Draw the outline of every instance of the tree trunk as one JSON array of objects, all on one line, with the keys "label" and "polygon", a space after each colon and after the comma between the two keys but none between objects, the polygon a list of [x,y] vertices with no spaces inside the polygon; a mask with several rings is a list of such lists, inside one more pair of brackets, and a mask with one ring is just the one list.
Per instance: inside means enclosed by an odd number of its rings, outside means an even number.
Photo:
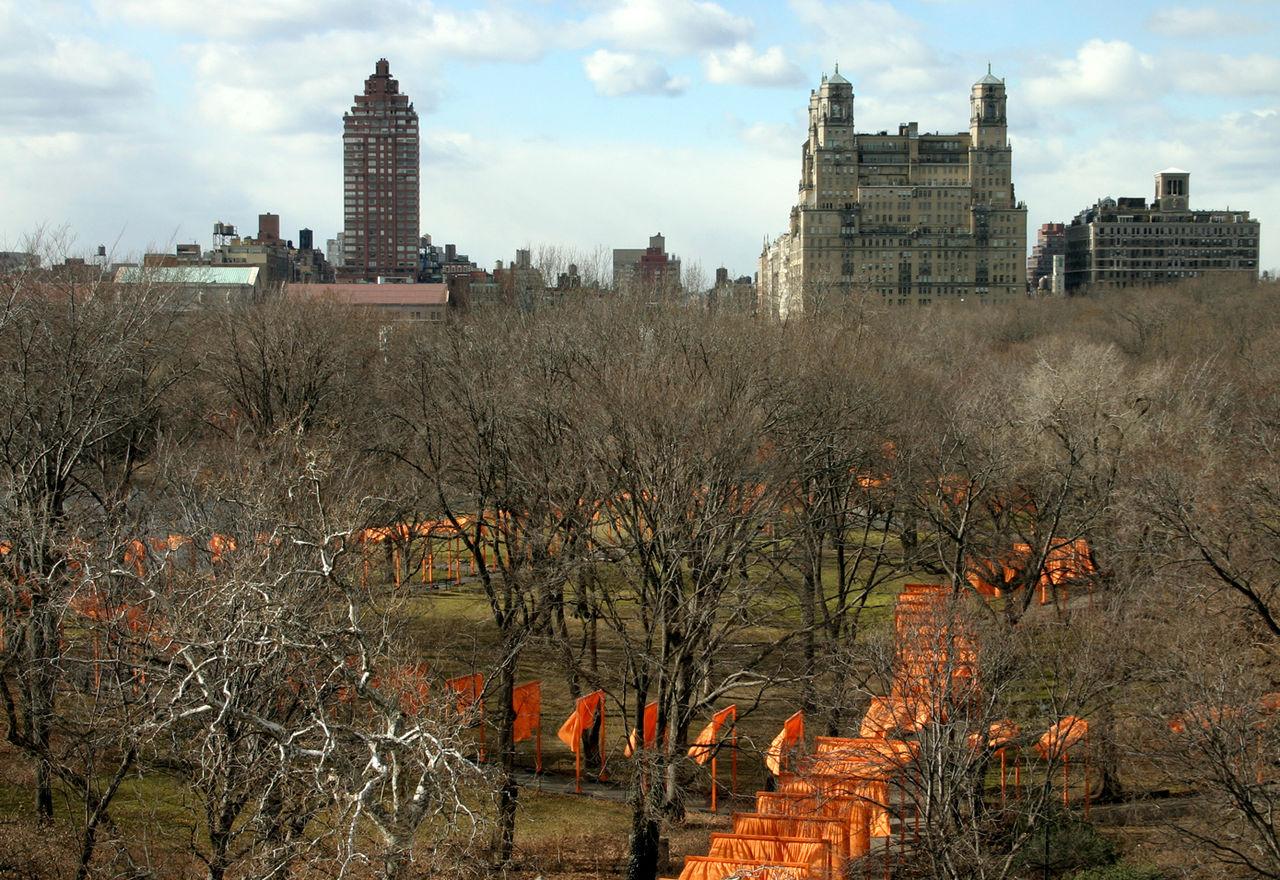
[{"label": "tree trunk", "polygon": [[27,676],[27,721],[31,744],[36,752],[36,810],[38,818],[43,821],[52,820],[54,814],[53,793],[53,772],[47,758],[50,745],[51,731],[50,724],[53,711],[53,670],[56,659],[52,650],[56,643],[56,624],[48,605],[48,597],[37,589],[32,596],[31,622],[28,630],[29,653],[32,663]]},{"label": "tree trunk", "polygon": [[625,875],[627,880],[655,880],[659,870],[660,834],[659,824],[646,807],[646,797],[641,786],[637,785],[633,787],[633,818],[630,836],[630,854]]},{"label": "tree trunk", "polygon": [[812,717],[818,710],[817,685],[814,679],[816,668],[817,641],[815,606],[818,588],[816,572],[810,570],[802,574],[800,589],[801,594],[800,598],[803,633],[803,653],[801,707],[807,716]]},{"label": "tree trunk", "polygon": [[[510,863],[513,854],[518,794],[519,789],[515,774],[515,754],[514,731],[515,713],[513,703],[513,692],[515,684],[515,674],[514,662],[507,662],[500,670],[497,698],[500,702],[498,733],[498,747],[500,770],[497,815],[493,851],[494,864],[500,868]],[[506,651],[504,656],[513,657],[512,652]]]},{"label": "tree trunk", "polygon": [[1115,724],[1113,707],[1108,703],[1102,706],[1095,717],[1091,742],[1094,746],[1094,759],[1100,778],[1100,785],[1095,800],[1102,803],[1114,803],[1122,800],[1126,792],[1119,776],[1119,756],[1115,744]]},{"label": "tree trunk", "polygon": [[383,880],[397,880],[405,874],[410,862],[409,848],[397,838],[389,843],[383,859],[383,867],[382,874]]},{"label": "tree trunk", "polygon": [[[136,756],[136,750],[130,748],[123,758],[110,784],[97,800],[87,819],[82,838],[82,842],[76,876],[76,880],[84,880],[88,877],[90,864],[96,847],[96,832],[102,821],[107,818],[107,808],[118,790],[120,784],[133,766]],[[88,800],[88,782],[86,778],[86,803]]]}]

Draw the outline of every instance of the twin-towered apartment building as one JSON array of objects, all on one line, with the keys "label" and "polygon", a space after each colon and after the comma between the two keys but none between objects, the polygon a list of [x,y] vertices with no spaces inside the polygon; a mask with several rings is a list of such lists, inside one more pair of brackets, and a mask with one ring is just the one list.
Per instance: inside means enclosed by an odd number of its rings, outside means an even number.
[{"label": "twin-towered apartment building", "polygon": [[810,310],[836,298],[864,292],[897,306],[972,299],[1005,303],[1025,294],[1027,208],[1014,195],[1005,83],[989,73],[971,87],[970,131],[953,134],[920,133],[917,122],[902,124],[896,134],[855,132],[853,85],[837,70],[810,95],[808,136],[804,146],[798,204],[791,211],[789,230],[764,248],[759,266],[758,295],[761,311],[781,317]]}]

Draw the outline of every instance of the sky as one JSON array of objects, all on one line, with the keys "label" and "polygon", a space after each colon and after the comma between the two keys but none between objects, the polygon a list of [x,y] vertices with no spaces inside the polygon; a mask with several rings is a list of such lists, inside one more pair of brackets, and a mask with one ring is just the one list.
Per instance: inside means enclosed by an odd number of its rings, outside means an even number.
[{"label": "sky", "polygon": [[259,212],[278,212],[285,238],[308,226],[322,243],[341,229],[341,117],[381,56],[421,114],[422,228],[436,243],[453,242],[485,268],[529,245],[588,255],[609,247],[642,247],[661,230],[671,251],[710,276],[719,265],[736,275],[753,273],[762,243],[783,231],[796,196],[808,93],[836,63],[854,86],[857,130],[877,131],[915,120],[923,131],[967,131],[969,86],[991,69],[1006,80],[1016,193],[1029,207],[1029,238],[1041,223],[1067,220],[1102,196],[1151,196],[1153,172],[1172,165],[1190,170],[1192,207],[1249,209],[1262,221],[1262,269],[1280,269],[1280,5],[1276,0],[1182,3],[1088,0],[1065,3],[945,0],[530,0],[524,2],[436,0],[266,0],[208,5],[190,0],[0,0],[0,250],[15,249],[37,230],[65,230],[80,253],[104,243],[118,259],[195,240],[208,248],[215,220],[254,232]]}]

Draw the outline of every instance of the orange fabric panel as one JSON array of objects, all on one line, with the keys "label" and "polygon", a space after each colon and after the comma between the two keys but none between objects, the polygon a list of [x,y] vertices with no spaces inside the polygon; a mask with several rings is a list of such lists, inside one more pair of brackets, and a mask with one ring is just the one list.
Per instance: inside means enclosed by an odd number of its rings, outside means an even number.
[{"label": "orange fabric panel", "polygon": [[796,878],[808,878],[812,876],[810,866],[803,863],[793,863],[771,864],[766,868],[756,861],[736,861],[727,859],[699,856],[688,856],[679,880],[722,880],[740,872],[752,870],[752,880],[796,880]]},{"label": "orange fabric panel", "polygon": [[769,770],[776,775],[781,772],[786,752],[804,741],[804,721],[803,712],[798,711],[785,721],[779,734],[775,737],[765,755],[765,763]]},{"label": "orange fabric panel", "polygon": [[639,731],[633,729],[624,750],[624,757],[630,757],[640,748],[653,748],[657,742],[658,703],[654,700],[645,706],[643,717],[643,745],[640,741]]},{"label": "orange fabric panel", "polygon": [[871,737],[816,737],[815,742],[815,759],[860,761],[879,766],[902,768],[914,760],[919,750],[919,743],[912,741]]},{"label": "orange fabric panel", "polygon": [[533,681],[514,688],[512,694],[513,707],[515,714],[513,729],[513,741],[518,743],[534,738],[541,724],[541,681]]},{"label": "orange fabric panel", "polygon": [[970,735],[968,741],[971,748],[978,749],[985,747],[991,749],[1001,749],[1011,745],[1021,736],[1021,727],[1008,719],[990,723],[984,745],[980,734],[976,733]]},{"label": "orange fabric panel", "polygon": [[[839,819],[848,822],[852,857],[868,854],[874,805],[868,802],[864,796],[853,796],[847,793],[831,794],[819,792],[796,794],[780,792],[758,792],[756,810],[759,814],[774,815],[804,816]],[[865,784],[841,786],[849,791],[855,788],[865,794],[867,790]]]},{"label": "orange fabric panel", "polygon": [[[601,720],[602,728],[605,708],[605,695],[602,689],[577,699],[574,710],[562,725],[557,734],[561,741],[575,753],[580,752],[582,745],[582,737],[595,723],[598,716]],[[605,752],[602,730],[600,751],[602,758]]]},{"label": "orange fabric panel", "polygon": [[709,762],[715,754],[715,747],[719,741],[719,734],[722,727],[732,722],[736,724],[737,715],[735,703],[716,713],[708,724],[697,736],[688,751],[688,755],[698,763],[704,765]]},{"label": "orange fabric panel", "polygon": [[969,584],[981,595],[987,598],[1000,597],[1014,588],[1025,564],[1025,558],[1020,559],[1016,551],[995,559],[985,558],[968,560],[966,578]]},{"label": "orange fabric panel", "polygon": [[380,689],[384,687],[393,693],[398,694],[402,711],[412,714],[422,710],[428,705],[430,688],[427,677],[429,667],[424,663],[401,665],[390,670],[384,679],[374,678],[371,682],[372,686]]},{"label": "orange fabric panel", "polygon": [[834,814],[822,812],[823,799],[814,792],[793,792],[770,791],[756,793],[756,812],[767,815],[799,815],[821,816],[834,819]]},{"label": "orange fabric panel", "polygon": [[846,820],[834,818],[764,815],[756,813],[734,813],[733,818],[733,833],[739,835],[796,838],[808,838],[830,842],[838,866],[847,857],[849,850],[849,825]]},{"label": "orange fabric panel", "polygon": [[467,714],[474,706],[478,706],[480,711],[483,712],[482,696],[485,684],[485,679],[482,673],[474,673],[447,680],[444,687],[456,694],[456,711],[460,714]]},{"label": "orange fabric panel", "polygon": [[709,857],[764,864],[797,863],[809,865],[811,870],[822,876],[829,876],[834,861],[830,841],[807,838],[789,838],[718,833],[712,833],[710,839]]},{"label": "orange fabric panel", "polygon": [[1089,726],[1087,720],[1069,714],[1049,728],[1035,745],[1035,749],[1043,760],[1060,756],[1083,739],[1087,735]]},{"label": "orange fabric panel", "polygon": [[930,708],[924,701],[901,695],[885,697],[873,697],[860,728],[860,737],[885,738],[891,731],[898,730],[909,733],[917,731],[927,724],[930,718]]},{"label": "orange fabric panel", "polygon": [[864,776],[860,778],[843,773],[802,775],[783,774],[778,783],[783,794],[797,794],[814,796],[819,799],[830,799],[864,806],[868,813],[860,820],[870,823],[872,836],[888,836],[890,827],[889,800],[889,789],[887,779]]}]

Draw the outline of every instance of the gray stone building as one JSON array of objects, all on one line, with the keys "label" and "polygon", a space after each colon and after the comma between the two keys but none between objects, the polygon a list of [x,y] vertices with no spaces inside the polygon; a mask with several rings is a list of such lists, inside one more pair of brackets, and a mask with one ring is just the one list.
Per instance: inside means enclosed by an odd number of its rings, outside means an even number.
[{"label": "gray stone building", "polygon": [[916,122],[901,124],[897,133],[855,133],[853,87],[837,70],[810,95],[808,136],[803,146],[799,196],[786,233],[765,245],[761,255],[757,288],[760,313],[781,317],[814,308],[827,298],[864,294],[894,305],[923,305],[947,301],[1008,302],[1026,295],[1026,206],[1015,199],[1008,139],[1005,83],[989,73],[972,86],[970,131],[955,134],[921,133]]},{"label": "gray stone building", "polygon": [[1192,210],[1190,206],[1190,173],[1171,167],[1155,175],[1155,195],[1150,205],[1141,197],[1104,198],[1078,214],[1066,230],[1066,289],[1068,293],[1169,284],[1183,279],[1208,277],[1254,280],[1258,278],[1260,225],[1246,210]]}]

